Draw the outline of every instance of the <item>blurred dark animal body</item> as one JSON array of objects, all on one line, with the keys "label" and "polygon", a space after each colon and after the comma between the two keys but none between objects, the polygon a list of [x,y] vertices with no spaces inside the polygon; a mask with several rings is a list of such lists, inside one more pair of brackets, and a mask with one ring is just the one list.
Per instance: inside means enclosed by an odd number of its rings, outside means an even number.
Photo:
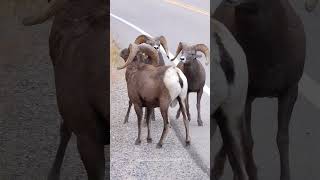
[{"label": "blurred dark animal body", "polygon": [[[252,155],[253,142],[251,132],[251,105],[255,98],[263,97],[278,98],[278,127],[277,142],[280,154],[281,174],[281,180],[290,180],[289,159],[289,124],[293,108],[297,98],[298,90],[298,83],[302,76],[304,67],[306,48],[304,28],[300,19],[290,4],[287,0],[259,0],[225,0],[219,6],[214,13],[213,17],[220,21],[228,28],[245,51],[247,57],[249,77],[249,81],[246,108],[246,124],[245,126],[247,134],[250,140],[247,152]],[[247,168],[251,175],[248,175],[253,179],[257,179],[256,168],[252,165],[253,157],[248,157]]]},{"label": "blurred dark animal body", "polygon": [[103,180],[105,177],[105,166],[104,145],[110,144],[109,101],[108,89],[109,85],[109,74],[107,71],[109,67],[108,47],[109,31],[108,27],[109,17],[108,11],[109,7],[107,1],[101,0],[94,0],[90,1],[82,0],[73,1],[69,0],[52,0],[45,9],[38,14],[24,19],[23,23],[26,25],[40,24],[52,16],[54,17],[49,40],[50,55],[54,69],[57,100],[60,113],[63,119],[60,131],[61,135],[60,139],[60,143],[53,166],[48,177],[51,180],[56,180],[60,178],[60,170],[66,148],[72,133],[76,135],[78,149],[90,180]]}]

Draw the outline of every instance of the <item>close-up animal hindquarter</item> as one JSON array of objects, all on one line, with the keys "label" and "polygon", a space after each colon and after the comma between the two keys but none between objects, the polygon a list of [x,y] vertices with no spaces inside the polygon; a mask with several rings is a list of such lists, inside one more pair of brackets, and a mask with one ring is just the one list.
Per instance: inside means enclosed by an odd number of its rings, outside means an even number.
[{"label": "close-up animal hindquarter", "polygon": [[54,17],[49,40],[50,55],[54,69],[57,101],[60,113],[62,117],[60,143],[56,158],[49,174],[48,179],[59,179],[61,165],[66,148],[72,132],[76,135],[78,148],[82,160],[87,171],[88,179],[104,179],[105,175],[105,168],[104,145],[110,144],[109,106],[108,85],[109,77],[107,71],[109,68],[108,56],[107,52],[109,31],[107,10],[109,7],[106,1],[97,0],[88,2],[83,0],[76,1],[60,0],[52,0],[48,5],[47,9],[34,17],[25,18],[23,22],[26,25],[32,25],[41,23],[52,16]]},{"label": "close-up animal hindquarter", "polygon": [[214,13],[213,17],[222,22],[231,32],[239,43],[243,48],[247,58],[249,77],[248,91],[246,109],[246,128],[249,134],[249,142],[248,151],[252,153],[253,141],[251,135],[251,104],[255,98],[264,97],[273,97],[278,98],[278,125],[277,144],[279,149],[281,166],[281,180],[290,180],[289,155],[289,137],[288,128],[292,112],[298,93],[298,85],[303,73],[306,51],[306,47],[304,27],[299,17],[288,0],[280,1],[276,0],[266,1],[245,0],[241,1],[229,1],[225,0],[219,5]]},{"label": "close-up animal hindquarter", "polygon": [[[210,130],[211,142],[217,126],[218,123],[223,140],[223,146],[226,146],[231,165],[234,173],[234,177],[241,179],[247,179],[247,174],[245,165],[246,161],[245,146],[245,138],[241,132],[242,130],[240,124],[243,123],[246,97],[248,84],[248,75],[246,61],[246,57],[241,47],[226,27],[221,23],[211,17],[212,38],[211,39],[211,79],[210,83],[211,89],[211,125]],[[213,150],[211,150],[211,163],[215,162],[211,167],[211,177],[218,179],[222,176],[221,167],[221,161],[214,160]],[[211,144],[211,148],[218,148],[213,146],[213,141]],[[220,154],[216,157],[220,158]]]}]

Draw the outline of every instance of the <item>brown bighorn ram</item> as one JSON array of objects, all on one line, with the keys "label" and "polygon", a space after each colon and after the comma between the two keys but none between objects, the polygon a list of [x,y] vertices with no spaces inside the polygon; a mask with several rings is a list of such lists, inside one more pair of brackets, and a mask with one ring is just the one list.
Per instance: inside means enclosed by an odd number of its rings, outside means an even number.
[{"label": "brown bighorn ram", "polygon": [[60,171],[66,148],[72,133],[76,134],[77,140],[77,146],[82,160],[86,169],[89,180],[103,180],[105,177],[105,166],[104,145],[110,144],[109,103],[108,87],[109,75],[107,71],[109,68],[108,45],[109,31],[108,27],[109,19],[109,8],[108,1],[102,0],[79,0],[75,1],[67,0],[52,0],[40,13],[22,20],[24,25],[30,25],[41,24],[54,15],[54,18],[49,39],[50,55],[54,69],[57,101],[62,120],[60,130],[60,142],[53,166],[48,176],[48,180],[58,180],[60,177]]},{"label": "brown bighorn ram", "polygon": [[[176,54],[173,59],[170,60],[174,62],[175,58],[180,54],[181,51],[180,61],[177,66],[184,73],[187,78],[188,82],[188,91],[186,104],[187,114],[189,121],[191,120],[190,112],[189,111],[189,93],[194,92],[198,93],[197,94],[197,108],[198,114],[197,118],[198,126],[202,126],[204,124],[203,123],[201,119],[200,107],[200,103],[203,92],[203,88],[205,84],[206,76],[205,70],[203,66],[198,60],[199,59],[196,59],[202,57],[196,53],[199,51],[205,54],[205,55],[207,59],[206,65],[207,64],[209,63],[208,58],[209,60],[209,50],[207,46],[203,44],[199,44],[191,46],[187,45],[186,43],[180,42],[177,49]],[[179,109],[177,112],[176,118],[178,119],[180,115],[181,110]]]},{"label": "brown bighorn ram", "polygon": [[315,9],[317,5],[319,0],[306,0],[305,3],[305,7],[306,11],[311,12]]},{"label": "brown bighorn ram", "polygon": [[[269,97],[278,99],[278,124],[277,143],[280,155],[281,180],[290,180],[289,155],[289,125],[291,116],[298,93],[298,84],[302,76],[304,67],[306,49],[305,34],[303,25],[300,18],[296,13],[288,0],[224,0],[218,7],[214,13],[214,17],[225,25],[231,32],[239,43],[243,48],[247,58],[249,77],[248,93],[246,103],[246,124],[247,134],[250,140],[247,149],[248,154],[247,165],[247,169],[251,179],[257,179],[257,174],[256,169],[253,163],[252,151],[253,147],[253,141],[251,133],[251,107],[252,103],[256,98]],[[222,148],[220,155],[224,154]]]},{"label": "brown bighorn ram", "polygon": [[[145,43],[138,45],[134,44],[130,44],[128,50],[129,48],[130,53],[124,65],[117,69],[122,69],[126,67],[127,88],[130,101],[133,103],[137,115],[138,123],[138,136],[135,143],[138,146],[141,142],[141,131],[142,111],[142,107],[146,107],[147,111],[147,126],[148,130],[147,141],[148,143],[152,142],[150,131],[150,115],[152,108],[160,107],[160,109],[164,123],[164,128],[160,140],[157,145],[157,148],[161,148],[170,127],[168,112],[169,106],[174,106],[178,102],[182,109],[184,123],[186,131],[186,145],[190,144],[189,127],[189,122],[186,118],[185,102],[187,93],[188,84],[185,76],[180,69],[173,66],[157,66],[159,62],[159,57],[157,52],[153,47]],[[134,57],[140,52],[147,54],[152,61],[152,65],[147,64],[136,61]]]},{"label": "brown bighorn ram", "polygon": [[[159,59],[159,65],[165,65],[163,57],[160,51],[160,45],[162,45],[165,51],[168,58],[169,58],[168,47],[166,39],[164,36],[160,36],[153,38],[150,37],[145,35],[139,35],[135,40],[135,44],[140,44],[144,43],[148,44],[152,46],[158,51]],[[127,57],[125,57],[129,55],[129,52],[127,48],[124,48],[120,54],[120,55],[123,59],[127,59]],[[128,122],[128,120],[132,104],[129,100],[129,107],[128,107],[124,122],[124,124]],[[140,61],[142,61],[148,64],[151,64],[151,60],[148,58],[144,59],[140,59]],[[152,109],[151,115],[151,119],[154,120],[155,120],[155,118],[154,109]],[[145,120],[146,118],[146,109],[145,111]]]}]

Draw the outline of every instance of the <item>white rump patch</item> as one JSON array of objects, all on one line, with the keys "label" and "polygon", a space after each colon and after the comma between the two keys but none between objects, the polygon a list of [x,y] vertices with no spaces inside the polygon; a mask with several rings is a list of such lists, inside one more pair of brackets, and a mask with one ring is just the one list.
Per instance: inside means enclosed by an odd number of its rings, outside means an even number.
[{"label": "white rump patch", "polygon": [[[172,66],[173,67],[168,68],[164,75],[164,83],[169,92],[171,100],[171,105],[169,106],[173,107],[176,106],[177,102],[176,98],[179,96],[183,101],[186,97],[188,87],[187,80],[185,76],[181,70],[176,67]],[[183,87],[181,88],[179,81],[179,77],[180,76],[181,79],[183,83]],[[179,75],[178,77],[178,73]]]}]

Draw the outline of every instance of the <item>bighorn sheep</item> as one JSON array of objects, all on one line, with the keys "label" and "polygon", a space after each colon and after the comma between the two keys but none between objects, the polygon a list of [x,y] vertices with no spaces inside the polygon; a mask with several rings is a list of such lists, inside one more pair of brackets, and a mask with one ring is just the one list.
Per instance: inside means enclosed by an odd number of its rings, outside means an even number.
[{"label": "bighorn sheep", "polygon": [[[210,109],[211,115],[210,114],[211,124],[210,131],[211,141],[215,132],[217,123],[219,125],[220,131],[223,139],[223,143],[226,148],[226,152],[229,158],[231,166],[233,170],[235,179],[240,180],[247,180],[247,176],[246,167],[245,168],[247,154],[245,154],[246,137],[243,132],[242,125],[244,121],[244,114],[248,83],[248,72],[246,58],[242,48],[224,25],[212,18],[211,19],[211,40],[210,44],[212,49],[211,57],[211,63],[210,67],[211,73],[210,83],[211,93],[210,99],[211,103]],[[212,159],[211,164],[214,160],[215,168],[211,170],[211,177],[219,179],[222,174],[221,167],[216,166],[222,163],[218,161],[224,161],[224,159]],[[211,152],[211,158],[215,157]],[[210,145],[214,145],[212,141]]]},{"label": "bighorn sheep", "polygon": [[[134,44],[140,44],[144,43],[148,44],[152,46],[158,51],[159,59],[159,65],[165,65],[163,57],[160,51],[160,45],[162,45],[168,58],[169,58],[168,47],[166,38],[163,36],[162,35],[154,38],[144,35],[139,35],[135,40]],[[127,48],[125,48],[120,52],[120,56],[124,59],[127,59],[127,57],[125,57],[129,55],[129,52]],[[124,122],[124,124],[128,122],[128,120],[132,104],[129,100],[129,107],[128,107]],[[148,64],[151,64],[151,60],[150,62],[149,58],[143,58],[140,54],[140,58],[141,57],[139,61],[142,61]],[[152,108],[151,115],[151,119],[154,120],[155,120],[154,108],[153,110]],[[146,109],[145,111],[145,120],[146,118]]]},{"label": "bighorn sheep", "polygon": [[[168,132],[170,125],[168,114],[168,110],[169,106],[174,106],[177,100],[182,109],[184,123],[186,131],[186,145],[190,144],[189,127],[189,122],[186,118],[185,103],[188,85],[186,77],[181,70],[173,66],[156,66],[159,62],[159,57],[156,50],[148,44],[143,43],[139,45],[131,44],[129,46],[130,53],[124,65],[117,69],[122,69],[126,67],[127,88],[130,101],[133,103],[137,115],[138,123],[138,137],[135,143],[138,146],[141,142],[141,131],[142,107],[146,107],[147,111],[147,127],[148,131],[147,140],[148,143],[152,142],[150,131],[150,113],[152,108],[159,107],[164,121],[164,128],[160,140],[157,145],[157,148],[161,148],[164,140]],[[135,57],[138,52],[146,53],[152,61],[152,65],[142,63],[135,61]]]},{"label": "bighorn sheep", "polygon": [[[174,61],[175,59],[180,53],[181,51],[180,61],[177,66],[184,73],[187,78],[188,82],[188,92],[187,96],[186,105],[187,115],[190,122],[191,118],[189,110],[189,93],[194,92],[198,93],[197,94],[197,108],[198,114],[197,118],[198,126],[202,126],[203,124],[202,120],[201,119],[200,107],[200,103],[203,92],[203,88],[205,84],[206,76],[204,66],[196,59],[202,56],[197,54],[198,50],[199,51],[205,54],[207,60],[206,64],[208,64],[209,52],[209,50],[207,46],[203,44],[198,44],[191,46],[187,45],[186,43],[180,42],[177,49],[176,54],[172,60],[170,61]],[[176,118],[179,118],[181,110],[179,109],[177,112]]]},{"label": "bighorn sheep", "polygon": [[305,7],[306,11],[311,12],[315,9],[318,3],[318,0],[306,0],[305,3]]},{"label": "bighorn sheep", "polygon": [[[277,143],[280,155],[281,180],[290,180],[289,155],[289,125],[291,116],[298,93],[298,84],[302,76],[305,62],[306,45],[304,27],[300,18],[296,13],[288,0],[225,0],[219,5],[214,14],[214,17],[225,25],[231,32],[239,43],[244,49],[247,58],[249,77],[248,93],[246,103],[246,129],[249,134],[248,137],[251,137],[251,109],[252,102],[257,98],[265,97],[278,98],[278,124]],[[247,167],[252,176],[256,177],[256,168],[252,165],[253,157],[251,156],[248,160]],[[247,151],[252,155],[253,139],[250,138],[249,145]]]},{"label": "bighorn sheep", "polygon": [[52,16],[55,17],[52,25],[49,42],[50,51],[50,55],[54,69],[57,101],[62,120],[60,130],[60,142],[53,166],[48,176],[48,180],[56,180],[60,179],[60,171],[66,148],[72,133],[76,134],[77,140],[77,147],[86,170],[89,180],[103,180],[105,177],[105,164],[104,145],[110,144],[109,103],[109,95],[108,91],[109,83],[109,73],[107,72],[109,68],[108,43],[109,33],[108,25],[109,21],[109,6],[108,1],[102,0],[79,0],[75,1],[67,0],[51,0],[45,9],[38,14],[24,19],[22,24],[27,25],[41,24]]}]

